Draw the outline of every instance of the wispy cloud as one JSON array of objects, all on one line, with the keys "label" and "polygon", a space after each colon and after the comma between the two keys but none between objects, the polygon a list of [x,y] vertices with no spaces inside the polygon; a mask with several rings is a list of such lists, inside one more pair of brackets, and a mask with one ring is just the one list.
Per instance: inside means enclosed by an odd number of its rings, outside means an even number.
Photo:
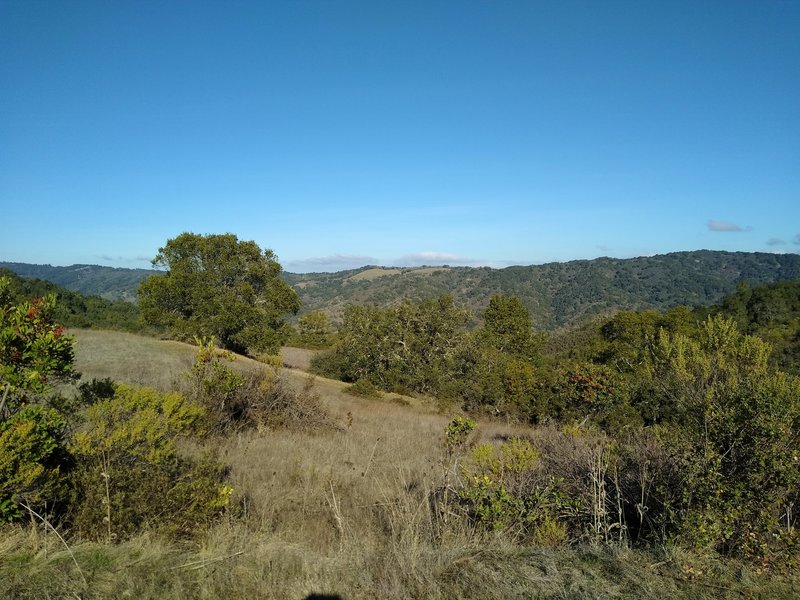
[{"label": "wispy cloud", "polygon": [[413,267],[418,266],[438,266],[442,265],[479,267],[484,266],[500,268],[519,263],[514,261],[498,260],[492,260],[477,258],[465,257],[446,252],[428,251],[422,251],[405,255],[394,261],[393,266]]},{"label": "wispy cloud", "polygon": [[100,255],[96,257],[104,262],[115,263],[150,263],[153,257],[141,256],[137,256],[133,257],[129,256],[118,256],[104,255]]},{"label": "wispy cloud", "polygon": [[318,271],[336,271],[352,269],[367,265],[379,263],[379,259],[369,256],[345,254],[335,254],[331,255],[318,257],[313,257],[285,262],[283,266],[289,271],[303,272]]},{"label": "wispy cloud", "polygon": [[766,241],[766,245],[769,246],[784,246],[788,244],[785,240],[778,238],[770,238],[770,239]]},{"label": "wispy cloud", "polygon": [[396,267],[447,266],[461,266],[503,268],[508,266],[522,264],[518,261],[504,260],[494,260],[459,256],[453,253],[433,251],[423,251],[404,255],[398,258],[386,260],[364,255],[338,254],[287,261],[282,264],[287,271],[300,273],[311,272],[330,272],[354,269],[369,265],[378,265]]},{"label": "wispy cloud", "polygon": [[743,232],[752,231],[752,227],[747,227],[743,228],[737,224],[732,222],[721,220],[716,220],[712,219],[712,220],[707,221],[706,225],[710,231],[719,232]]}]

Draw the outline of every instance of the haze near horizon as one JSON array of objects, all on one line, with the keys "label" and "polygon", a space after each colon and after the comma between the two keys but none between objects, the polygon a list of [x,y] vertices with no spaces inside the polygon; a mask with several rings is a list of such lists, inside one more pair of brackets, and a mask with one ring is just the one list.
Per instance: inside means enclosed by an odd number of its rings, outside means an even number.
[{"label": "haze near horizon", "polygon": [[0,202],[5,226],[0,241],[0,261],[145,267],[164,243],[182,232],[232,233],[274,250],[287,271],[339,270],[370,264],[405,266],[428,264],[505,266],[608,256],[626,257],[695,249],[800,252],[800,4],[771,2],[534,2],[481,3],[475,2],[110,3],[81,1],[62,3],[5,1],[0,8]]}]

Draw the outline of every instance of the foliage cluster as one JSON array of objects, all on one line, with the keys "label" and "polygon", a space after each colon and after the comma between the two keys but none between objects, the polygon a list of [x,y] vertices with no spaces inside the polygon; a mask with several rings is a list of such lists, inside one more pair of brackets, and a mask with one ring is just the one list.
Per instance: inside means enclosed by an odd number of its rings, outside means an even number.
[{"label": "foliage cluster", "polygon": [[335,423],[323,405],[319,396],[314,390],[313,378],[308,379],[302,389],[298,390],[286,382],[278,367],[264,366],[258,372],[245,375],[234,370],[229,364],[235,360],[235,355],[227,351],[218,349],[212,340],[197,338],[198,349],[193,366],[184,378],[186,395],[194,400],[206,410],[206,425],[209,430],[218,433],[247,429],[271,429],[282,428],[311,431],[336,427]]},{"label": "foliage cluster", "polygon": [[466,310],[457,306],[448,295],[416,303],[407,301],[398,306],[384,309],[373,306],[350,306],[346,309],[334,349],[313,359],[313,366],[318,373],[350,382],[368,382],[382,390],[405,393],[416,392],[446,398],[460,398],[472,409],[494,406],[497,413],[510,404],[521,404],[533,388],[534,376],[533,369],[538,357],[538,339],[532,332],[530,314],[518,299],[494,296],[486,313],[485,326],[470,332],[467,327],[469,319]]},{"label": "foliage cluster", "polygon": [[329,348],[333,345],[335,338],[335,330],[327,314],[320,311],[312,311],[301,316],[298,320],[295,333],[290,340],[291,345],[302,348],[313,349],[325,349]]},{"label": "foliage cluster", "polygon": [[114,540],[124,538],[146,529],[184,536],[190,535],[200,525],[211,521],[228,507],[232,488],[223,481],[223,468],[210,457],[195,460],[179,455],[177,439],[201,432],[205,410],[177,393],[164,394],[144,388],[135,388],[119,385],[111,398],[101,399],[87,408],[83,425],[71,438],[69,448],[78,465],[71,476],[72,494],[69,519],[75,531],[85,538]]},{"label": "foliage cluster", "polygon": [[149,324],[166,327],[182,338],[214,337],[223,348],[255,355],[265,352],[275,353],[288,336],[289,331],[283,319],[288,314],[297,312],[300,305],[297,295],[280,276],[282,268],[271,250],[262,251],[254,241],[241,241],[233,234],[203,236],[184,232],[161,247],[153,262],[154,266],[164,268],[166,272],[152,275],[141,283],[138,297],[143,319]]}]

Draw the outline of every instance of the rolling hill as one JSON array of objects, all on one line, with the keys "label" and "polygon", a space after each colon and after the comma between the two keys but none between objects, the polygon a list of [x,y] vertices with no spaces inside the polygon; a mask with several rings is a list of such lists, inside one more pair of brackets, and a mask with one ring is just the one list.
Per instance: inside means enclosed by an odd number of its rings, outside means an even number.
[{"label": "rolling hill", "polygon": [[[596,315],[619,309],[661,309],[683,304],[693,306],[716,303],[735,290],[738,283],[746,280],[753,286],[779,281],[800,279],[800,255],[701,250],[627,259],[604,258],[538,265],[509,267],[502,269],[440,266],[416,268],[391,268],[372,266],[333,273],[283,274],[300,295],[304,312],[322,310],[337,318],[348,304],[371,303],[384,306],[398,303],[405,298],[418,300],[445,293],[452,294],[457,302],[465,305],[475,314],[481,311],[494,293],[515,294],[526,303],[540,329],[554,329],[584,321]],[[155,271],[143,269],[122,269],[85,265],[62,267],[16,263],[0,263],[4,267],[24,276],[50,280],[72,290],[113,299],[133,300],[139,282]]]},{"label": "rolling hill", "polygon": [[494,293],[514,294],[520,297],[530,309],[538,328],[553,329],[583,321],[593,316],[619,309],[662,309],[678,305],[693,306],[716,303],[736,289],[737,282],[746,281],[753,285],[800,278],[800,254],[746,253],[702,250],[628,259],[603,258],[540,265],[507,267],[503,269],[460,267],[446,267],[407,269],[372,267],[334,273],[286,274],[286,279],[300,294],[304,311],[323,310],[337,317],[349,303],[395,304],[406,298],[417,300],[443,293],[452,294],[457,302],[467,305],[474,314],[481,311]]},{"label": "rolling hill", "polygon": [[69,290],[78,292],[85,296],[95,295],[110,300],[119,300],[134,301],[136,297],[136,290],[140,282],[156,271],[145,269],[131,269],[79,264],[68,266],[56,266],[9,262],[0,262],[0,267],[10,270],[21,276],[46,280],[61,286]]}]

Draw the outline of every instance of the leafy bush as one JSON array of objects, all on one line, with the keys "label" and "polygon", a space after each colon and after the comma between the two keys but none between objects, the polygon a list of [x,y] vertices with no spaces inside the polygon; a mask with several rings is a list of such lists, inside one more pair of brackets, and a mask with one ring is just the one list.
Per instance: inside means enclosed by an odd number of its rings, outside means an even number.
[{"label": "leafy bush", "polygon": [[112,398],[116,391],[116,383],[109,378],[100,379],[94,378],[89,381],[83,382],[78,386],[79,398],[81,403],[86,406],[93,404],[100,400]]},{"label": "leafy bush", "polygon": [[38,406],[28,406],[18,411],[8,419],[0,420],[0,521],[11,521],[24,515],[20,507],[20,500],[35,510],[46,502],[50,505],[63,498],[65,490],[65,475],[70,461],[64,446],[63,435],[66,423],[55,409]]},{"label": "leafy bush", "polygon": [[73,337],[65,335],[64,327],[53,323],[52,314],[55,307],[55,296],[40,297],[13,305],[8,293],[9,279],[2,277],[0,281],[0,415],[13,413],[36,396],[44,394],[52,389],[54,383],[75,379],[74,365]]},{"label": "leafy bush", "polygon": [[717,316],[707,320],[698,339],[662,334],[658,341],[654,365],[655,379],[661,383],[662,398],[674,404],[678,416],[667,441],[675,459],[685,473],[684,496],[680,515],[683,536],[697,545],[713,547],[723,552],[758,558],[797,558],[795,550],[798,538],[793,510],[800,485],[800,379],[768,369],[770,347],[760,339],[741,334],[732,320]]},{"label": "leafy bush", "polygon": [[564,524],[559,521],[559,514],[568,501],[561,492],[559,479],[542,473],[539,462],[539,452],[526,440],[512,438],[498,447],[490,443],[479,444],[471,452],[470,460],[463,469],[464,483],[458,497],[472,522],[486,528],[505,531],[513,535],[525,537],[535,542],[556,545],[566,540],[567,530]]},{"label": "leafy bush", "polygon": [[199,525],[209,522],[227,508],[232,489],[222,481],[223,468],[209,458],[197,461],[179,455],[176,444],[180,438],[200,431],[205,415],[204,409],[176,393],[161,394],[153,390],[120,385],[112,398],[102,399],[87,408],[85,427],[72,437],[70,448],[79,464],[73,475],[73,497],[70,510],[73,525],[79,533],[89,538],[110,540],[127,537],[146,527],[178,535],[190,535]]},{"label": "leafy bush", "polygon": [[319,311],[313,311],[304,315],[298,319],[297,328],[297,332],[290,342],[295,345],[303,348],[316,349],[322,349],[331,347],[335,336],[335,332],[326,313]]},{"label": "leafy bush", "polygon": [[246,382],[244,377],[225,363],[235,361],[235,355],[228,351],[218,349],[212,339],[202,338],[194,338],[199,347],[192,368],[183,376],[188,385],[185,393],[206,410],[206,423],[209,429],[221,431],[241,423],[245,417],[246,407],[242,392]]},{"label": "leafy bush", "polygon": [[372,383],[369,379],[365,377],[358,380],[354,383],[346,388],[346,392],[351,395],[366,398],[380,398],[381,393],[378,387]]}]

